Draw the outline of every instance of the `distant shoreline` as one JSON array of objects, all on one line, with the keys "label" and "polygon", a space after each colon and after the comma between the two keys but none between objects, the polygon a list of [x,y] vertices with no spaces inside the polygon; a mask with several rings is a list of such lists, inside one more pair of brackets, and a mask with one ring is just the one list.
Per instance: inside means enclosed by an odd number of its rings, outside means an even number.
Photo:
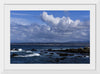
[{"label": "distant shoreline", "polygon": [[11,45],[37,45],[50,46],[90,46],[90,44],[88,43],[11,43]]}]

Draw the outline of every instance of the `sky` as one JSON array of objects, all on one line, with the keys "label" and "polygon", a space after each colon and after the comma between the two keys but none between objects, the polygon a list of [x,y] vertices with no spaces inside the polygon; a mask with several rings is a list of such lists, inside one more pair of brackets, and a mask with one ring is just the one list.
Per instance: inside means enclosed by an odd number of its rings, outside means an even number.
[{"label": "sky", "polygon": [[24,43],[31,42],[40,42],[44,43],[55,42],[77,42],[81,41],[82,42],[86,42],[90,41],[90,11],[73,11],[75,10],[71,11],[53,11],[55,10],[51,11],[53,10],[48,11],[46,10],[36,11],[32,10],[34,11],[19,10],[21,11],[17,10],[12,10],[14,11],[10,11],[10,31],[11,43],[21,43],[26,42]]}]

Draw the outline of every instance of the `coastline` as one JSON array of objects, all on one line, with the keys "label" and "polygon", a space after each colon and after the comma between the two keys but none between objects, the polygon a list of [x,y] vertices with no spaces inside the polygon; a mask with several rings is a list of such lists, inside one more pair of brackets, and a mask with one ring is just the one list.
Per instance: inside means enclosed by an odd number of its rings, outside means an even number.
[{"label": "coastline", "polygon": [[46,46],[79,46],[90,47],[90,43],[11,43],[11,45],[36,45],[39,46],[37,45]]}]

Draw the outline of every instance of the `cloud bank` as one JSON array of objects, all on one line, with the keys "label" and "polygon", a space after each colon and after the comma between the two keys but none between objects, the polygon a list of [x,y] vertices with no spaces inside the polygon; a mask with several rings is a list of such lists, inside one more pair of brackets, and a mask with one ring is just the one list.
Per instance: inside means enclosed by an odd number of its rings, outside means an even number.
[{"label": "cloud bank", "polygon": [[43,12],[40,16],[41,16],[41,20],[46,24],[32,23],[31,25],[29,22],[27,26],[27,22],[25,20],[15,19],[11,20],[11,42],[63,42],[78,41],[89,41],[90,37],[89,39],[90,35],[90,25],[89,21],[85,21],[83,22],[79,20],[73,20],[69,17],[64,17],[66,16],[60,17],[54,17],[52,14],[50,15],[49,16],[47,12]]}]

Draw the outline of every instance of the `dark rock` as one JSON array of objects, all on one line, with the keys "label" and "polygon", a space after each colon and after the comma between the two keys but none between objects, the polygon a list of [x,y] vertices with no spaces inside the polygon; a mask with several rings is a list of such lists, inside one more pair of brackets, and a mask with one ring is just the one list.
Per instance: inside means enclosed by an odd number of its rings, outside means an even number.
[{"label": "dark rock", "polygon": [[53,54],[55,53],[51,53],[49,54]]},{"label": "dark rock", "polygon": [[48,51],[55,51],[60,52],[64,52],[77,53],[90,53],[90,47],[87,47],[83,48],[73,49],[69,49],[61,50],[63,49],[57,50],[48,49]]},{"label": "dark rock", "polygon": [[90,48],[88,47],[83,48],[73,49],[66,49],[67,52],[76,53],[90,53]]},{"label": "dark rock", "polygon": [[58,56],[74,56],[74,54],[70,54],[64,53],[56,53],[60,55]]},{"label": "dark rock", "polygon": [[44,53],[48,53],[46,50]]},{"label": "dark rock", "polygon": [[11,50],[13,50],[12,48]]},{"label": "dark rock", "polygon": [[81,56],[75,56],[78,57],[83,57]]},{"label": "dark rock", "polygon": [[10,50],[17,51],[18,51],[18,49],[15,48],[13,49]]},{"label": "dark rock", "polygon": [[14,49],[17,51],[19,49]]},{"label": "dark rock", "polygon": [[68,54],[68,56],[74,56],[74,54]]},{"label": "dark rock", "polygon": [[14,53],[10,56],[13,57],[17,56],[19,55]]},{"label": "dark rock", "polygon": [[86,55],[85,55],[82,57],[90,57]]},{"label": "dark rock", "polygon": [[89,53],[90,52],[90,48],[89,47],[85,47],[83,50],[84,53]]},{"label": "dark rock", "polygon": [[86,50],[91,48],[89,47],[84,47],[85,50],[86,48]]},{"label": "dark rock", "polygon": [[68,56],[68,54],[60,53],[59,52],[59,56]]},{"label": "dark rock", "polygon": [[37,50],[33,48],[31,51],[37,51]]},{"label": "dark rock", "polygon": [[63,57],[61,58],[59,59],[62,60],[63,60],[67,57]]},{"label": "dark rock", "polygon": [[86,55],[82,56],[85,57],[86,57]]},{"label": "dark rock", "polygon": [[39,53],[41,55],[44,53]]},{"label": "dark rock", "polygon": [[52,51],[52,49],[48,49],[48,51]]}]

